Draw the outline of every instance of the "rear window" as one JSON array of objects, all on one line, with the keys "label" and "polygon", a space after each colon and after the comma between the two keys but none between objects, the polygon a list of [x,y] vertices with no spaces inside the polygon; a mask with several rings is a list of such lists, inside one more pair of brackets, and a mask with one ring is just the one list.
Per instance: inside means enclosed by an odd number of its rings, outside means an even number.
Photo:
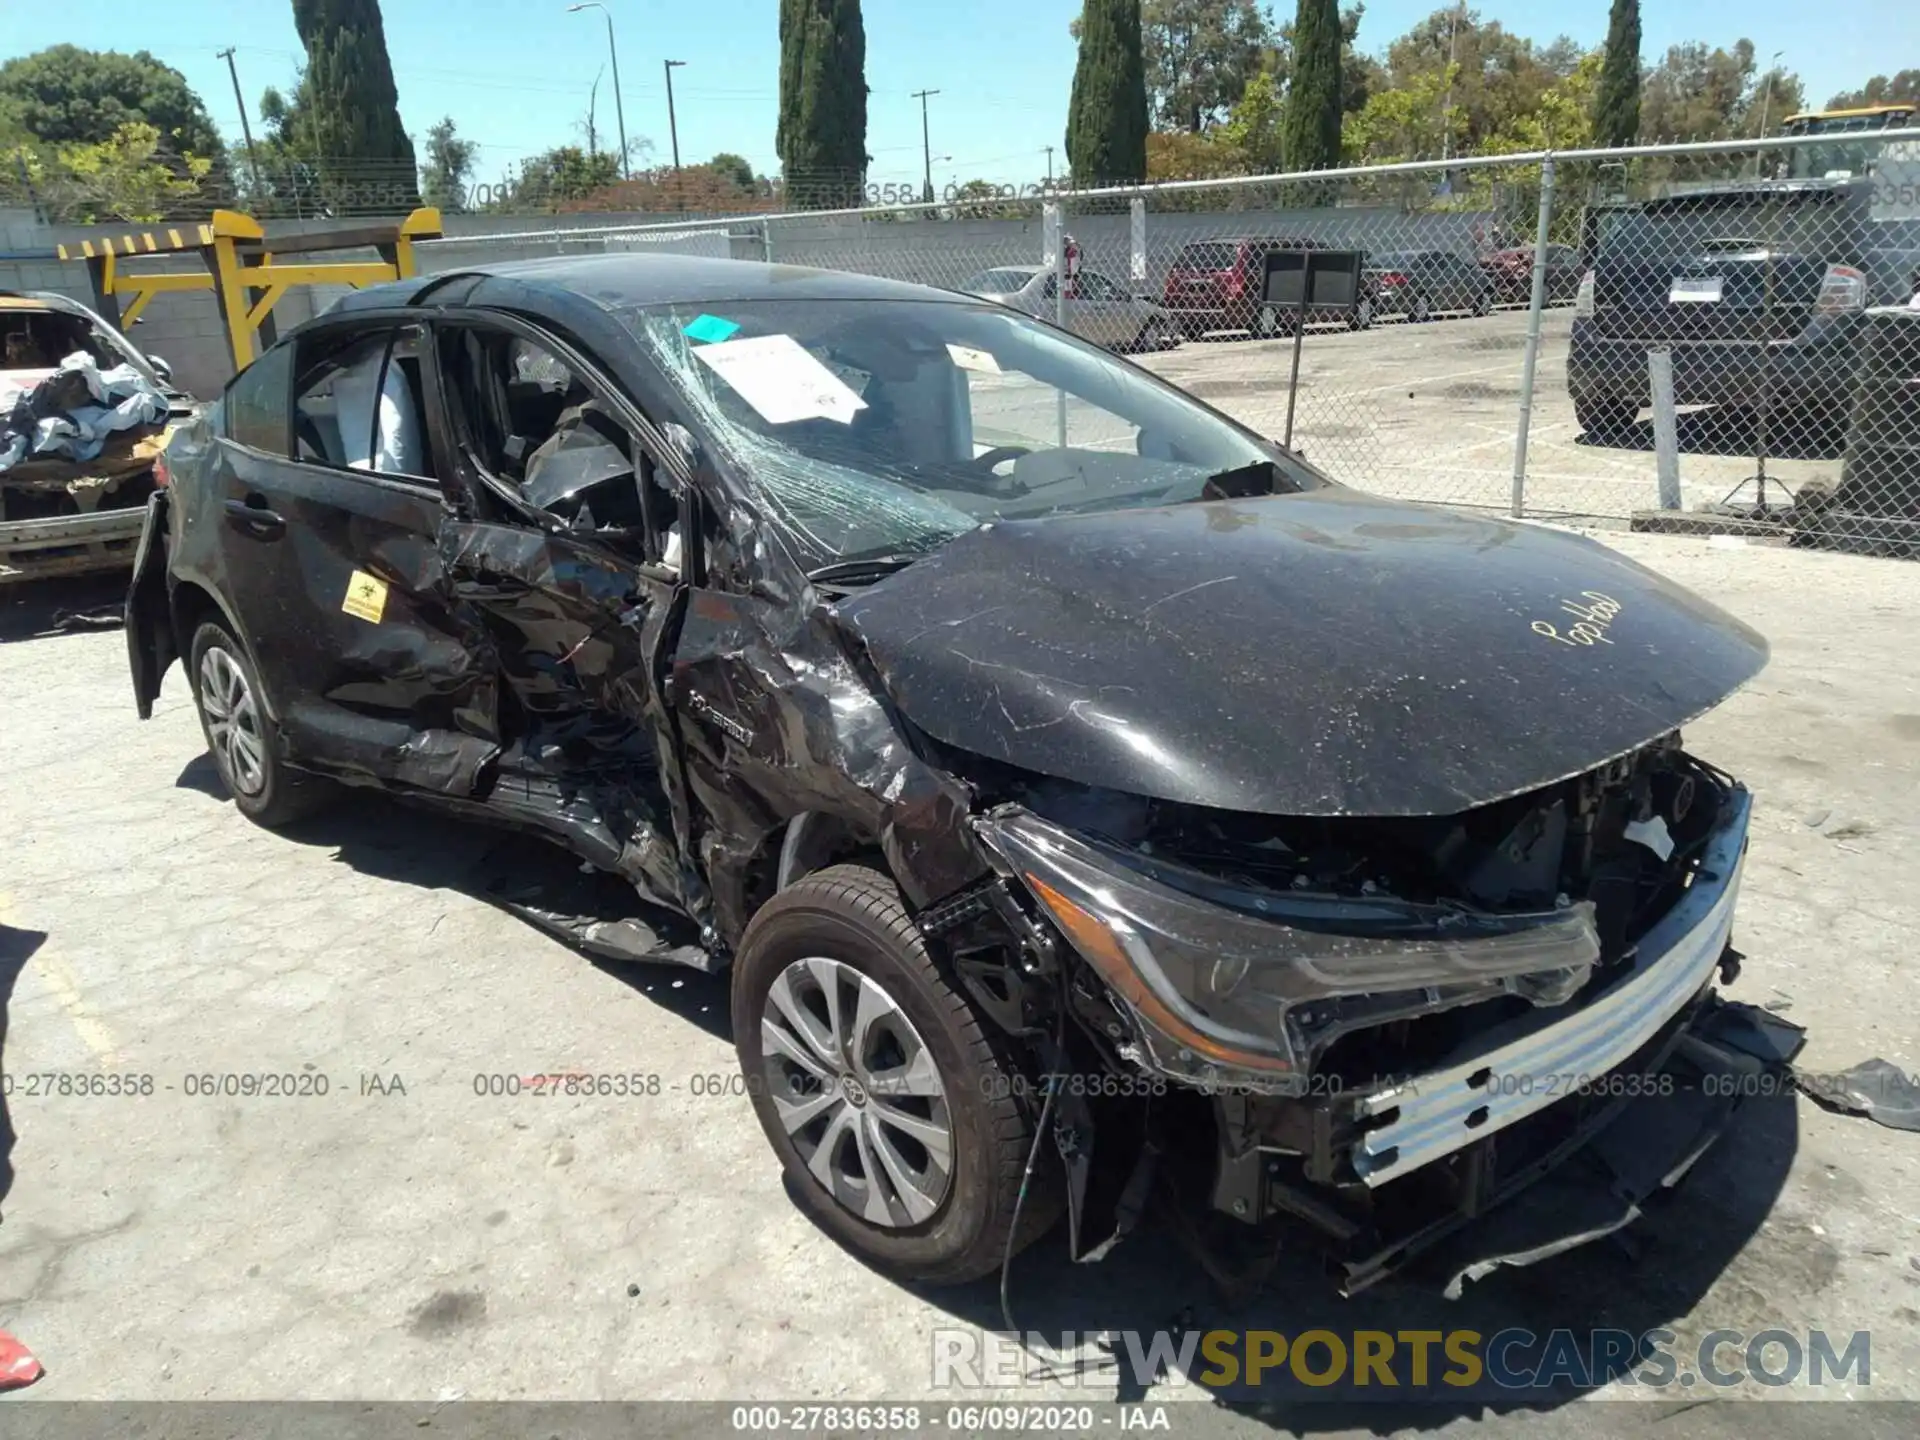
[{"label": "rear window", "polygon": [[1681,199],[1605,213],[1600,226],[1600,253],[1617,259],[1656,262],[1705,252],[1768,248],[1806,254],[1849,251],[1854,247],[1856,214],[1852,207],[1829,195],[1758,195]]},{"label": "rear window", "polygon": [[1208,242],[1186,245],[1180,252],[1178,264],[1181,268],[1200,270],[1224,271],[1233,269],[1236,263],[1238,245],[1231,242]]}]

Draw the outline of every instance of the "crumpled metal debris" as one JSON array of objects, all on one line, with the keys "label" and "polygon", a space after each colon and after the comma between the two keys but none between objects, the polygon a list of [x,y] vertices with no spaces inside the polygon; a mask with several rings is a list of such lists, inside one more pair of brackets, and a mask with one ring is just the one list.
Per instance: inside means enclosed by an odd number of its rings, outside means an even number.
[{"label": "crumpled metal debris", "polygon": [[1920,1132],[1920,1086],[1914,1076],[1885,1059],[1873,1057],[1840,1074],[1817,1077],[1798,1073],[1795,1077],[1799,1090],[1824,1108],[1840,1113],[1863,1116],[1887,1127]]}]

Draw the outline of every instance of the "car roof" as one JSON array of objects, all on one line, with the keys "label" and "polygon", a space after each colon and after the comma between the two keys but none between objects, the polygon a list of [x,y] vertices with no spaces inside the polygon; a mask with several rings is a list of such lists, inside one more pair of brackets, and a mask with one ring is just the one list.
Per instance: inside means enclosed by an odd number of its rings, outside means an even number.
[{"label": "car roof", "polygon": [[424,303],[433,290],[458,277],[496,277],[558,288],[608,311],[663,304],[708,304],[790,300],[879,300],[966,303],[966,296],[915,284],[825,269],[695,256],[619,253],[540,258],[461,266],[457,270],[367,287],[342,297],[335,311]]},{"label": "car roof", "polygon": [[91,310],[69,297],[53,292],[0,290],[0,311],[36,313],[60,312],[96,320]]}]

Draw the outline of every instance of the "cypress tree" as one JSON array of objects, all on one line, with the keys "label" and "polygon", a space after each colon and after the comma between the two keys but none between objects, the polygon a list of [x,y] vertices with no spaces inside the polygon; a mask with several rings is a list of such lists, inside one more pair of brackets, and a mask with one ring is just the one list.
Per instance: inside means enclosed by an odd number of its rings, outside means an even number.
[{"label": "cypress tree", "polygon": [[869,157],[866,153],[868,90],[864,75],[865,35],[859,0],[782,0],[779,13],[780,89],[776,147],[786,180],[789,202],[801,206],[830,206],[857,197],[863,186]]},{"label": "cypress tree", "polygon": [[1632,145],[1638,140],[1640,113],[1640,72],[1641,24],[1639,0],[1612,0],[1603,66],[1595,98],[1594,137],[1597,144],[1608,147]]},{"label": "cypress tree", "polygon": [[1290,172],[1329,168],[1338,164],[1341,154],[1342,95],[1342,29],[1337,0],[1299,0],[1293,34],[1294,66],[1281,127],[1283,161]]},{"label": "cypress tree", "polygon": [[1140,0],[1086,0],[1081,19],[1078,55],[1064,143],[1075,184],[1135,183],[1145,179],[1148,117]]},{"label": "cypress tree", "polygon": [[[397,94],[378,0],[293,0],[294,23],[308,57],[301,93],[304,130],[324,166],[341,168],[339,178],[391,179],[404,187],[403,202],[418,203],[414,148],[398,115]],[[390,162],[368,166],[366,175],[355,177],[352,162]]]}]

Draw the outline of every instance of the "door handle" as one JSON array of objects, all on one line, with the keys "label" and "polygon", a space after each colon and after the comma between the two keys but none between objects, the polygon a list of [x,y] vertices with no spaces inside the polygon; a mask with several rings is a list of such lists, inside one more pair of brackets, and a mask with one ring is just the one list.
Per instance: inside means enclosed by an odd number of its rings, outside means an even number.
[{"label": "door handle", "polygon": [[264,500],[257,496],[251,496],[246,500],[230,499],[224,502],[224,510],[234,527],[251,538],[266,540],[279,538],[285,531],[286,526],[283,518],[265,506]]}]

